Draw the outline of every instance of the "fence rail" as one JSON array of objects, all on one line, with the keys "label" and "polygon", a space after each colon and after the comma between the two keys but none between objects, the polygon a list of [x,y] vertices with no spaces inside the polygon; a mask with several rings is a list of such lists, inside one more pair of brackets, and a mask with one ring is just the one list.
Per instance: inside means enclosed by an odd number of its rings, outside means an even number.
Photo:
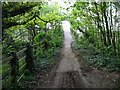
[{"label": "fence rail", "polygon": [[3,66],[2,71],[2,81],[4,82],[8,82],[6,81],[12,80],[9,82],[13,83],[13,82],[15,83],[21,80],[24,75],[26,69],[27,69],[31,72],[35,71],[34,70],[34,62],[32,52],[32,46],[28,44],[26,47],[27,48],[24,48],[18,52],[13,52],[12,51],[11,56],[8,57],[3,59],[2,62],[2,68]]}]

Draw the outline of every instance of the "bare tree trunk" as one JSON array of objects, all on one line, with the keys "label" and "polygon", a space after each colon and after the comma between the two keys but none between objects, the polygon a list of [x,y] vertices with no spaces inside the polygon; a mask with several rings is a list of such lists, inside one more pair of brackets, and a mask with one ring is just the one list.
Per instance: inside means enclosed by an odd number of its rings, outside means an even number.
[{"label": "bare tree trunk", "polygon": [[[99,34],[101,41],[105,41],[103,39],[104,33],[102,29],[102,26],[100,24],[101,21],[100,16],[98,12],[96,12],[98,18],[97,19],[97,26],[99,30],[98,34]],[[94,3],[96,10],[98,11],[97,3]],[[105,45],[107,45],[106,42]]]},{"label": "bare tree trunk", "polygon": [[[108,25],[107,14],[106,13],[106,9],[104,9],[103,12],[105,20],[106,25],[107,35],[108,45],[111,45],[110,33]],[[106,2],[103,2],[103,6],[106,7]]]},{"label": "bare tree trunk", "polygon": [[104,24],[105,26],[104,21],[103,13],[102,12],[102,17],[103,29],[103,36],[104,40],[103,41],[105,46],[109,46],[107,45],[106,34],[105,28]]}]

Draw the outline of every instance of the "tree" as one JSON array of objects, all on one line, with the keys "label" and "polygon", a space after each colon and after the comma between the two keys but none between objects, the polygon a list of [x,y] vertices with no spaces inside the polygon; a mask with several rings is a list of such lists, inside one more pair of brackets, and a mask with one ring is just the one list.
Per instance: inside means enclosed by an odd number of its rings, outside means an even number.
[{"label": "tree", "polygon": [[[94,48],[98,48],[104,52],[104,51],[109,52],[110,56],[111,54],[118,55],[118,50],[119,50],[118,46],[120,46],[120,43],[118,41],[119,33],[120,33],[118,29],[114,28],[117,27],[116,24],[117,23],[116,20],[118,16],[116,16],[118,12],[117,10],[119,6],[117,3],[107,2],[98,2],[100,3],[94,2],[76,2],[73,7],[73,9],[70,20],[72,24],[72,28],[74,29],[78,29],[79,31],[83,33],[88,41],[96,47]],[[86,37],[86,32],[88,37]],[[80,28],[82,29],[79,29]]]}]

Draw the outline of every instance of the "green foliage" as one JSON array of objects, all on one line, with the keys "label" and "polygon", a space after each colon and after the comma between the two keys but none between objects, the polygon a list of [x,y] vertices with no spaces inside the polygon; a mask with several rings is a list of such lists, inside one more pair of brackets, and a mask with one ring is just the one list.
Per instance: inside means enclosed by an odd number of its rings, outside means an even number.
[{"label": "green foliage", "polygon": [[45,69],[49,69],[51,65],[52,65],[58,60],[56,60],[52,58],[51,59],[45,58],[41,58],[37,61],[36,66],[36,67],[42,70]]},{"label": "green foliage", "polygon": [[50,30],[46,32],[41,32],[37,35],[36,36],[34,39],[35,43],[37,46],[37,56],[40,57],[52,57],[54,54],[55,49],[59,47],[61,47],[63,40],[63,33],[60,27],[57,28],[53,30]]},{"label": "green foliage", "polygon": [[83,57],[87,64],[88,63],[90,65],[91,65],[98,68],[98,69],[101,68],[105,68],[109,70],[110,71],[120,71],[120,61],[119,57],[115,57],[113,54],[113,52],[111,46],[107,47],[108,48],[104,47],[103,47],[104,49],[102,50],[97,48],[100,48],[98,47],[96,48],[94,47],[98,45],[96,45],[92,46],[94,45],[90,43],[89,40],[83,37],[79,38],[75,38],[75,42],[77,43],[74,43],[74,48],[79,49],[82,54],[83,54]]},{"label": "green foliage", "polygon": [[7,81],[5,80],[2,81],[2,87],[7,89],[8,88],[12,87],[11,86],[11,82],[12,78],[10,76]]},{"label": "green foliage", "polygon": [[[24,47],[24,44],[28,42],[32,43],[35,36],[39,33],[44,33],[44,31],[46,28],[46,23],[52,23],[50,24],[54,26],[54,23],[59,23],[60,21],[64,16],[61,16],[59,12],[59,6],[56,4],[51,6],[46,2],[43,1],[39,3],[34,2],[30,3],[32,2],[3,2],[2,5],[3,11],[2,9],[3,16],[2,20],[3,24],[3,28],[2,26],[3,32],[3,36],[2,34],[3,40],[3,54],[9,55],[10,51],[17,51]],[[45,42],[49,41],[49,35],[45,35]],[[36,30],[35,25],[37,25],[39,26],[38,30]]]},{"label": "green foliage", "polygon": [[31,81],[35,79],[32,73],[28,70],[26,70],[24,75],[22,81]]},{"label": "green foliage", "polygon": [[[107,16],[103,14],[104,10],[107,12],[108,12],[108,8],[112,8],[112,6],[116,7],[115,9],[118,7],[116,6],[115,5],[111,3],[111,5],[108,3],[91,3],[91,4],[84,2],[76,2],[74,5],[72,13],[70,20],[70,21],[72,24],[72,29],[73,29],[77,30],[79,26],[81,28],[86,32],[89,32],[90,34],[90,40],[92,40],[95,42],[93,43],[92,41],[93,45],[96,42],[96,43],[99,42],[98,44],[100,45],[103,44],[101,48],[102,48],[104,44],[103,42],[105,42],[105,39],[102,39],[106,37],[107,38],[106,41],[109,40],[108,36],[112,38],[109,34],[107,37],[105,36],[108,31],[103,29],[107,28],[105,27],[106,26],[102,24],[102,25],[100,24],[101,22],[105,24],[107,22],[102,21],[102,19],[104,19],[104,17],[107,17],[108,20],[108,16]],[[109,17],[115,19],[112,16],[115,16],[113,15],[110,16],[112,17]],[[114,37],[119,38],[117,35]],[[96,36],[98,40],[96,41]],[[114,22],[109,21],[112,23]],[[89,37],[85,38],[88,39],[88,38]],[[110,32],[110,27],[109,30]],[[100,17],[101,15],[102,17]],[[107,41],[106,43],[108,43]],[[113,47],[112,49],[114,49]]]},{"label": "green foliage", "polygon": [[[116,14],[119,6],[117,3],[103,2],[97,3],[93,2],[89,3],[83,2],[76,2],[73,7],[73,8],[70,19],[69,19],[71,23],[73,32],[72,33],[73,36],[76,44],[75,43],[75,48],[81,50],[81,49],[85,49],[85,51],[89,54],[84,57],[85,59],[89,64],[99,68],[103,67],[108,69],[111,70],[120,71],[120,58],[119,60],[120,54],[119,55],[120,49],[120,44],[119,40],[120,36],[120,32],[116,28],[112,27],[115,25],[109,25],[108,21],[109,22],[112,24],[114,24],[116,19],[118,18],[117,15],[117,14],[115,15],[112,13],[114,8],[115,12]],[[80,35],[77,33],[77,29],[78,30],[84,34]],[[90,50],[89,52],[89,49],[93,49],[92,51]]]},{"label": "green foliage", "polygon": [[[48,66],[56,62],[53,60],[47,58],[52,58],[56,55],[58,48],[60,48],[62,44],[63,40],[63,32],[59,24],[64,17],[59,12],[59,6],[57,5],[50,5],[46,2],[42,1],[43,2],[3,2],[2,5],[2,28],[2,53],[6,56],[10,56],[10,53],[13,51],[19,52],[21,49],[27,47],[24,45],[29,42],[33,47],[34,55],[36,60],[33,61],[35,61],[40,60],[39,64],[42,68],[42,65],[46,67],[48,64]],[[32,80],[35,78],[30,74],[32,73],[27,73],[29,74],[25,74],[21,80],[24,80],[12,85],[10,80],[3,83],[5,87],[9,86],[10,87],[15,87],[15,89],[18,87],[26,87],[25,83],[23,82]],[[50,23],[52,28],[51,30],[47,30],[46,25],[48,23]],[[2,66],[4,67],[3,68],[2,72],[3,74],[8,67],[8,66],[6,64]],[[41,60],[42,57],[46,58],[47,62],[46,60],[45,63],[42,62],[45,62]],[[26,62],[21,62],[20,61],[19,66],[21,66]],[[22,70],[18,73],[23,74],[25,70],[22,69]],[[10,79],[10,78],[11,77],[7,78]]]},{"label": "green foliage", "polygon": [[40,33],[35,36],[34,40],[35,44],[39,45],[38,44],[42,41],[45,39],[44,38],[48,39],[46,38],[50,36],[47,36],[45,32],[44,31],[40,31]]}]

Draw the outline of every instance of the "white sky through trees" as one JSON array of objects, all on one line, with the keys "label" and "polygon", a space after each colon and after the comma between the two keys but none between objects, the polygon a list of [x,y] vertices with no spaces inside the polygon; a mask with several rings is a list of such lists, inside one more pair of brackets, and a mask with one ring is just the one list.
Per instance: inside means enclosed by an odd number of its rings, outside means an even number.
[{"label": "white sky through trees", "polygon": [[54,4],[58,4],[59,7],[61,7],[60,10],[61,13],[65,13],[71,10],[65,10],[68,8],[73,5],[76,1],[77,0],[45,0],[49,3],[47,4],[52,4],[50,5]]}]

